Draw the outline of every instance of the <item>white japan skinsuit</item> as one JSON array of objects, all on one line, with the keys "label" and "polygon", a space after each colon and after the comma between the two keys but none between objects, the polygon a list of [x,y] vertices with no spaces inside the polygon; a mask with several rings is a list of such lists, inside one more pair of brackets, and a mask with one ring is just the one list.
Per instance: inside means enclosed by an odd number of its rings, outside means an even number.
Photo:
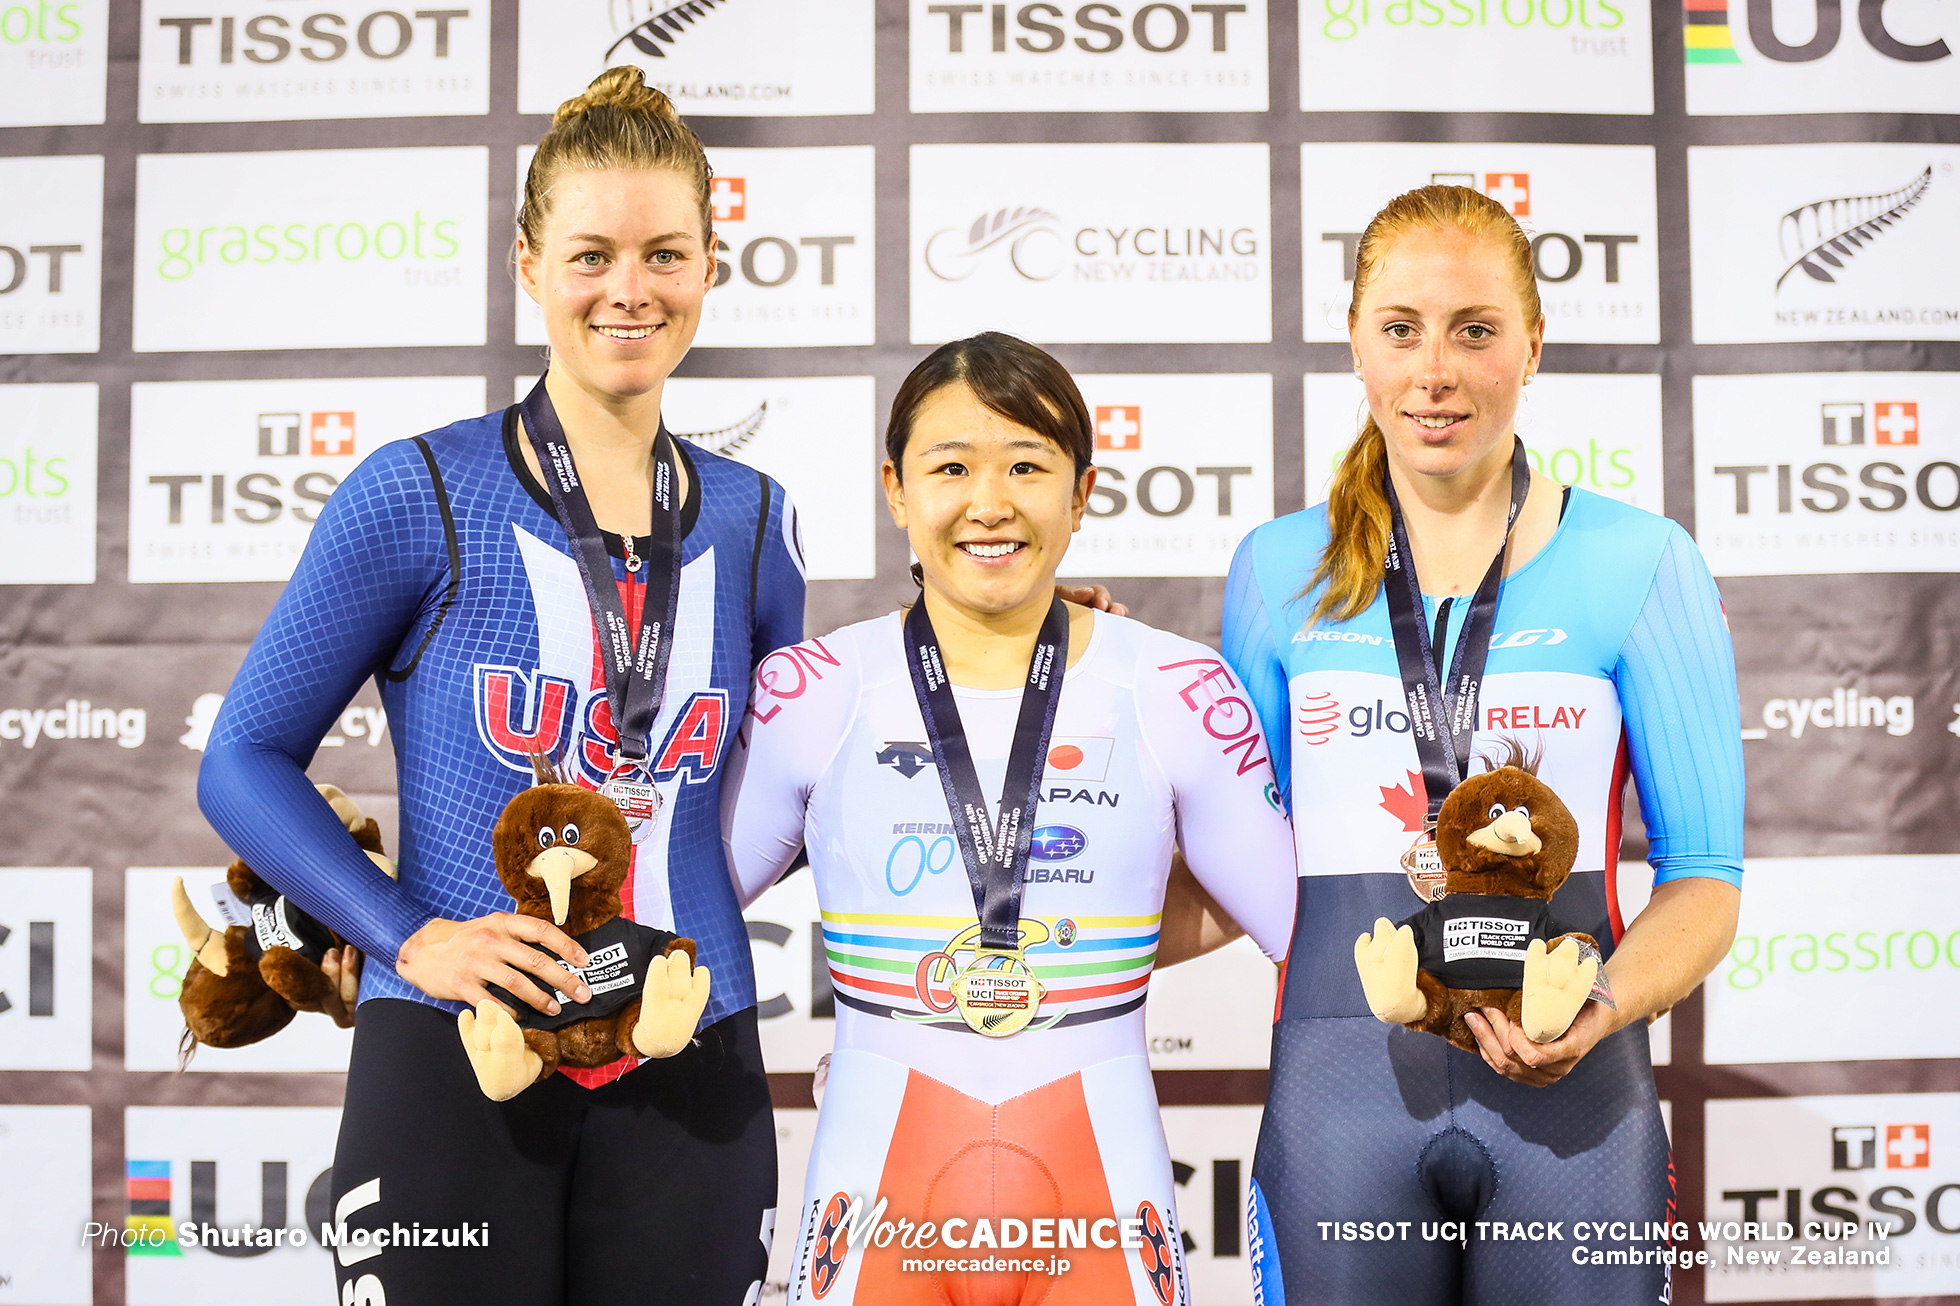
[{"label": "white japan skinsuit", "polygon": [[[1100,612],[1085,651],[1066,675],[1047,758],[1019,922],[1027,960],[1047,990],[1032,1024],[1005,1040],[975,1034],[958,1015],[948,986],[979,935],[975,905],[904,658],[896,612],[775,653],[763,661],[724,789],[723,832],[739,896],[752,901],[808,846],[838,1007],[836,1041],[809,1171],[789,1299],[795,1302],[953,1303],[975,1306],[1188,1302],[1171,1171],[1146,1054],[1143,1010],[1174,845],[1198,879],[1274,960],[1283,955],[1296,902],[1294,849],[1256,712],[1235,676],[1211,648]],[[980,784],[996,810],[1022,691],[955,690]],[[837,1228],[853,1197],[869,1208],[885,1197],[885,1221],[934,1222],[955,1246],[852,1245]],[[992,1259],[1020,1260],[1016,1270],[904,1269],[906,1259]],[[1018,1249],[991,1246],[1019,1220],[1029,1229]]]}]

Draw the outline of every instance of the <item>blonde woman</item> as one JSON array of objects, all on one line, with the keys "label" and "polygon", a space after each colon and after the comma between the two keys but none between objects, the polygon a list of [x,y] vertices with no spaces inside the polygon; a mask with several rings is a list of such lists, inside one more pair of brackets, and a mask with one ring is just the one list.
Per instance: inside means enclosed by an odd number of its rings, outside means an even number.
[{"label": "blonde woman", "polygon": [[[530,166],[517,228],[518,279],[543,310],[552,350],[548,373],[525,403],[378,450],[338,489],[228,695],[204,757],[199,796],[211,823],[263,876],[368,954],[331,1193],[333,1220],[386,1237],[336,1254],[341,1301],[404,1304],[614,1301],[736,1306],[760,1292],[775,1195],[774,1125],[758,1045],[749,946],[718,838],[720,770],[760,657],[801,637],[803,589],[793,515],[779,486],[753,470],[669,438],[660,421],[663,386],[690,346],[716,272],[707,161],[699,141],[637,69],[618,68],[560,107]],[[693,1043],[669,1059],[560,1071],[500,1102],[487,1097],[472,1066],[514,1034],[513,1012],[489,991],[552,1017],[589,1000],[583,947],[548,922],[513,914],[491,863],[491,831],[505,803],[527,785],[539,751],[580,783],[612,795],[635,825],[633,868],[621,892],[623,917],[694,938],[711,986]],[[400,884],[375,870],[306,781],[302,768],[346,700],[371,675],[379,681],[398,755],[401,807]],[[466,1008],[474,1038],[466,1052],[455,1015]]]},{"label": "blonde woman", "polygon": [[[1368,226],[1359,245],[1349,321],[1355,369],[1366,385],[1368,420],[1338,469],[1328,504],[1260,526],[1242,545],[1228,581],[1223,650],[1260,705],[1294,818],[1301,880],[1253,1191],[1254,1245],[1263,1300],[1409,1306],[1527,1301],[1648,1302],[1667,1299],[1667,1247],[1642,1236],[1611,1244],[1617,1265],[1574,1257],[1574,1221],[1665,1221],[1673,1210],[1672,1170],[1649,1062],[1646,1021],[1692,991],[1729,947],[1740,901],[1743,783],[1733,656],[1714,583],[1691,539],[1675,524],[1532,473],[1514,433],[1518,403],[1541,362],[1544,327],[1527,239],[1502,207],[1471,189],[1432,185],[1394,199]],[[1370,1007],[1356,959],[1414,981],[1415,946],[1389,923],[1413,914],[1432,893],[1427,839],[1442,798],[1506,735],[1543,754],[1539,771],[1580,823],[1581,853],[1555,907],[1602,941],[1614,1006],[1589,1001],[1564,1036],[1540,1046],[1495,1010],[1469,1016],[1480,1057],[1396,1024],[1406,1013]],[[1623,924],[1615,890],[1621,796],[1629,771],[1639,790],[1655,881],[1649,905]],[[1566,1239],[1484,1236],[1476,1221],[1529,1231],[1533,1221],[1562,1221]]]}]

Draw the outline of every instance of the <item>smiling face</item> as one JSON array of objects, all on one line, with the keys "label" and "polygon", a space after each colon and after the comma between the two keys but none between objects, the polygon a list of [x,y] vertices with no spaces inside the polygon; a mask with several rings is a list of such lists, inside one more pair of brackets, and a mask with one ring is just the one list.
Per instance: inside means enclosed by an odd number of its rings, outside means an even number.
[{"label": "smiling face", "polygon": [[1364,380],[1370,412],[1385,435],[1390,462],[1413,474],[1446,477],[1508,457],[1522,385],[1539,366],[1544,322],[1527,322],[1513,258],[1497,241],[1451,227],[1420,226],[1403,232],[1388,246],[1350,324],[1354,363]]},{"label": "smiling face", "polygon": [[554,368],[593,394],[626,400],[657,392],[689,348],[699,323],[703,299],[717,272],[709,235],[703,228],[697,196],[687,177],[667,169],[566,170],[555,182],[537,248],[519,236],[519,278],[525,290],[543,310]]},{"label": "smiling face", "polygon": [[932,393],[916,410],[899,467],[887,460],[883,472],[888,504],[896,524],[906,530],[929,590],[974,617],[1001,616],[1050,602],[1057,570],[1073,532],[1079,528],[1095,473],[1092,466],[1077,478],[1072,456],[1050,439],[985,407],[966,384],[955,382]]}]

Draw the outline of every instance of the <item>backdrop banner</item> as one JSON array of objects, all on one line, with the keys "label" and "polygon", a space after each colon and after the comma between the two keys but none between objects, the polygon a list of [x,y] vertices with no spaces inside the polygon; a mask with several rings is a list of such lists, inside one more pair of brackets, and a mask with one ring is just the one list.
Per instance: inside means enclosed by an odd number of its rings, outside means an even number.
[{"label": "backdrop banner", "polygon": [[[1043,343],[1076,374],[1094,417],[1099,481],[1066,571],[1106,583],[1141,619],[1215,645],[1228,560],[1252,526],[1317,502],[1364,412],[1345,333],[1359,231],[1387,198],[1431,181],[1474,186],[1512,211],[1531,238],[1549,345],[1518,424],[1535,468],[1687,526],[1716,574],[1735,641],[1750,789],[1742,922],[1731,954],[1653,1033],[1682,1218],[1715,1263],[1675,1275],[1677,1303],[1960,1297],[1960,635],[1960,12],[1950,0],[1293,0],[1032,5],[881,0],[459,0],[416,10],[357,0],[0,0],[0,862],[0,1303],[331,1303],[329,1252],[308,1244],[210,1250],[175,1235],[186,1220],[315,1226],[323,1214],[350,1037],[311,1015],[264,1045],[175,1063],[186,953],[167,904],[177,874],[202,905],[230,856],[195,808],[196,768],[226,688],[337,484],[375,448],[520,397],[545,366],[543,320],[511,275],[514,196],[551,111],[609,64],[637,63],[708,144],[720,269],[695,346],[665,396],[672,431],[775,475],[802,511],[812,635],[888,610],[911,593],[908,550],[877,493],[883,421],[902,378],[933,344],[992,327]],[[1242,1211],[1266,1079],[1274,969],[1245,941],[1155,979],[1147,1019],[1198,1306],[1253,1302]],[[797,1206],[813,1126],[812,1077],[832,1040],[835,1006],[810,876],[793,874],[750,911],[763,1037],[779,1114],[784,1208]],[[335,719],[310,772],[349,791],[399,847],[390,722],[370,684]],[[1856,1219],[1887,1265],[1733,1258],[1711,1223]],[[957,863],[950,838],[894,835],[887,874],[917,879]],[[1631,792],[1620,885],[1628,918],[1645,902],[1644,839]],[[780,1238],[763,1301],[782,1296],[789,1251]]]}]

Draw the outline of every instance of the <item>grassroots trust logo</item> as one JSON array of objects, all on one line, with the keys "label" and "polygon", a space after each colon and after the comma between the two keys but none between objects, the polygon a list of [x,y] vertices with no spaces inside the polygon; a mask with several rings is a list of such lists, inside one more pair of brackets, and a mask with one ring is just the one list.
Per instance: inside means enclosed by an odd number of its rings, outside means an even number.
[{"label": "grassroots trust logo", "polygon": [[609,65],[624,45],[647,57],[665,59],[669,53],[666,47],[677,44],[680,37],[688,33],[692,25],[728,0],[687,0],[683,3],[656,9],[641,0],[609,0],[608,8],[614,31],[624,31],[605,51],[605,62]]},{"label": "grassroots trust logo", "polygon": [[1004,256],[1018,275],[1030,281],[1049,281],[1061,271],[1066,252],[1059,216],[1038,206],[1017,206],[980,214],[964,231],[952,227],[937,232],[925,243],[924,262],[933,275],[944,281],[961,281],[970,276],[983,258]]},{"label": "grassroots trust logo", "polygon": [[1783,258],[1789,260],[1775,283],[1777,292],[1799,268],[1813,281],[1835,284],[1847,261],[1890,229],[1923,198],[1930,185],[1932,170],[1930,164],[1902,188],[1878,194],[1817,200],[1784,214],[1779,220],[1778,239]]},{"label": "grassroots trust logo", "polygon": [[461,251],[456,218],[429,219],[419,208],[406,215],[377,222],[341,221],[208,225],[167,227],[160,234],[157,273],[166,280],[182,281],[211,265],[336,264],[414,262],[442,262],[455,259]]}]

